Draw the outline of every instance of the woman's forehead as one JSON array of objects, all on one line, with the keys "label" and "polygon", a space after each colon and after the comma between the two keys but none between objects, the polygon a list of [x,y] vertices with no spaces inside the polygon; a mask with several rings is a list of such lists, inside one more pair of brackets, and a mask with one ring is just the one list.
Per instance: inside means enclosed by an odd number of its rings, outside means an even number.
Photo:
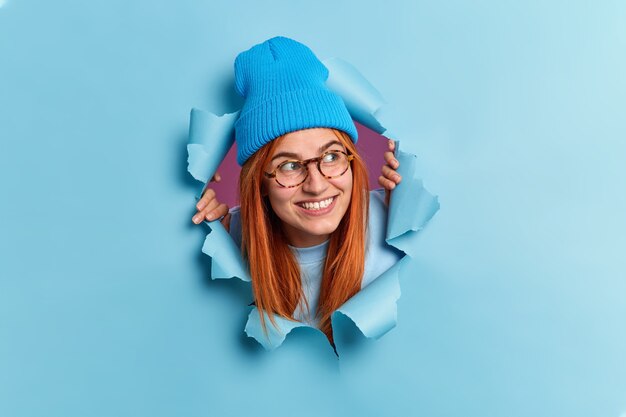
[{"label": "woman's forehead", "polygon": [[276,147],[274,148],[273,155],[280,153],[290,153],[302,155],[316,154],[327,148],[329,144],[337,143],[341,146],[339,139],[332,129],[324,128],[313,128],[292,132],[287,134],[282,137]]}]

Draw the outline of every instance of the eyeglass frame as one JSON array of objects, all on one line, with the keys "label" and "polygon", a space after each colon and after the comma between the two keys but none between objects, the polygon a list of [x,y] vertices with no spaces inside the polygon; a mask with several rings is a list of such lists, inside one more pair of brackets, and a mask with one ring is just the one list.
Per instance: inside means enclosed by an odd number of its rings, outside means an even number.
[{"label": "eyeglass frame", "polygon": [[[315,162],[319,173],[326,179],[332,179],[337,178],[345,174],[351,166],[350,164],[354,157],[355,156],[344,151],[336,150],[328,150],[320,155],[319,157],[312,158],[305,160],[287,160],[281,163],[270,173],[264,172],[266,178],[273,178],[280,187],[287,188],[294,188],[303,184],[309,176],[309,172],[308,165],[313,162]],[[276,173],[281,166],[287,163],[292,163],[295,162],[302,164],[306,169],[306,173],[302,181],[297,184],[287,186],[282,184],[278,181]],[[345,155],[348,161],[346,169],[340,174],[332,176],[325,175],[321,169],[321,161],[329,153],[341,153]]]}]

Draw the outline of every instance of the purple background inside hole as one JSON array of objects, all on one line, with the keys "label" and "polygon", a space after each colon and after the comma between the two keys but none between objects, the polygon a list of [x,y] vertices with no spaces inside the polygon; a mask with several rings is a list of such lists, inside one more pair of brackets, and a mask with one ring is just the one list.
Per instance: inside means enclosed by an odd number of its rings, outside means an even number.
[{"label": "purple background inside hole", "polygon": [[[370,189],[380,188],[378,180],[384,160],[383,155],[387,148],[387,138],[358,123],[355,122],[359,136],[357,144],[357,148],[360,154],[365,161],[368,168],[369,176],[369,185]],[[236,144],[234,144],[227,154],[224,160],[219,166],[218,171],[222,178],[219,183],[213,182],[209,184],[208,188],[214,189],[220,201],[226,203],[230,208],[239,204],[238,193],[238,180],[241,169],[236,161]]]}]

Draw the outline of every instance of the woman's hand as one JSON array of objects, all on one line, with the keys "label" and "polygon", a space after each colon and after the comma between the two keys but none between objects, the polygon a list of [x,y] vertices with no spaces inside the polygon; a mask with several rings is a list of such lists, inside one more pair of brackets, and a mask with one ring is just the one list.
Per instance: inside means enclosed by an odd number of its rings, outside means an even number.
[{"label": "woman's hand", "polygon": [[[230,217],[228,210],[229,209],[227,205],[218,201],[214,190],[208,187],[204,192],[201,198],[196,205],[197,213],[192,218],[193,223],[198,224],[205,220],[210,221],[224,217],[222,220],[222,224],[228,229]],[[211,181],[217,182],[221,181],[221,176],[217,172]]]},{"label": "woman's hand", "polygon": [[378,180],[379,184],[385,189],[385,201],[388,206],[390,197],[391,192],[401,180],[401,176],[396,171],[399,166],[399,162],[395,158],[394,154],[395,148],[395,141],[389,139],[388,146],[389,151],[385,152],[384,155],[385,165],[383,165],[381,175]]}]

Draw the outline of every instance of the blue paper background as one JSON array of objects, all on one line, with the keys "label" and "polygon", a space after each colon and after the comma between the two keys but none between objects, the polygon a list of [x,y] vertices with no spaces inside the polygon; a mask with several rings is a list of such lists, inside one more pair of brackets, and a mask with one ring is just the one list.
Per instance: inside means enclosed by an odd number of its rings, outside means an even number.
[{"label": "blue paper background", "polygon": [[[620,416],[626,413],[626,256],[626,6],[625,2],[505,1],[386,2],[328,1],[110,1],[104,2],[5,0],[0,8],[0,415],[5,416],[293,416],[347,415],[510,416]],[[386,96],[388,124],[406,151],[418,154],[425,185],[440,197],[441,210],[419,239],[419,254],[402,276],[397,328],[378,341],[366,341],[338,363],[315,333],[297,330],[278,351],[268,354],[242,333],[249,290],[244,282],[207,282],[208,262],[200,252],[205,230],[190,223],[196,185],[186,172],[186,137],[191,106],[222,113],[238,107],[227,95],[235,53],[278,33],[309,44],[321,58],[338,56],[354,64]]]}]

